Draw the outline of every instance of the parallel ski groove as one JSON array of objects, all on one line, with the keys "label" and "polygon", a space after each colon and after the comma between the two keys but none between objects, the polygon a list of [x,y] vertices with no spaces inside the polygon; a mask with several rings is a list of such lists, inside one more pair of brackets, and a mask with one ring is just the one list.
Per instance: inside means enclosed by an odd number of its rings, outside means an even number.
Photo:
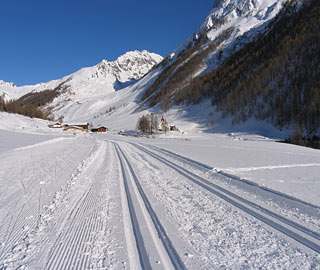
[{"label": "parallel ski groove", "polygon": [[[283,221],[283,217],[253,203],[243,198],[212,183],[201,177],[162,157],[136,144],[132,144],[132,145],[166,165],[176,171],[187,179],[198,185],[247,213],[272,227],[282,233],[288,236],[294,240],[320,254],[320,245],[291,230],[276,222],[271,219],[266,217],[259,213],[260,212],[266,214],[279,221],[286,224],[295,229],[299,230],[301,233],[306,234],[311,237],[318,240],[317,233],[310,230],[301,225],[287,219]],[[242,204],[234,200],[242,201],[241,202],[255,209],[255,211]]]},{"label": "parallel ski groove", "polygon": [[[256,187],[266,192],[286,198],[286,199],[294,201],[305,205],[313,208],[320,209],[320,207],[316,205],[307,202],[291,196],[272,189],[264,186],[260,186],[260,185],[254,182],[244,179],[238,177],[234,175],[220,171],[215,173],[223,177],[227,177],[229,179],[241,182],[241,183]],[[212,171],[214,168],[205,164],[180,155],[176,153],[171,152],[171,151],[154,146],[144,145],[158,152],[162,152],[162,153],[170,155],[170,156],[183,162],[187,162],[189,164],[193,166],[197,166],[198,168],[205,169]]]},{"label": "parallel ski groove", "polygon": [[[320,234],[314,231],[310,230],[310,229],[283,216],[271,211],[270,210],[259,205],[253,202],[243,198],[219,186],[207,181],[207,185],[208,184],[233,197],[247,204],[268,215],[273,217],[294,228],[318,240],[320,240]],[[166,150],[162,150],[166,153],[170,154],[170,155],[186,161],[189,163],[193,163],[204,168],[211,168],[208,166],[203,164],[184,157]],[[188,173],[197,178],[199,178],[199,176],[193,173],[189,172]],[[223,174],[224,177],[230,177],[232,176],[228,175]],[[263,189],[269,192],[275,192],[273,191],[269,190]],[[285,196],[282,193],[281,196]],[[293,198],[289,197],[287,198],[291,199]],[[199,180],[203,180],[202,178]],[[308,203],[305,204],[309,205]],[[235,178],[234,176],[233,179]]]},{"label": "parallel ski groove", "polygon": [[133,232],[135,237],[136,243],[136,247],[138,251],[139,257],[140,262],[142,269],[152,269],[143,240],[139,224],[133,204],[131,195],[129,190],[124,163],[121,157],[117,144],[114,144],[116,152],[117,153],[121,168],[123,177],[123,181],[127,198],[128,205],[132,224]]},{"label": "parallel ski groove", "polygon": [[88,239],[88,233],[91,232],[91,229],[95,221],[94,216],[93,214],[88,222],[84,222],[86,223],[80,225],[79,227],[81,227],[81,232],[78,237],[77,241],[73,241],[76,243],[72,245],[72,250],[74,251],[70,254],[70,258],[71,258],[65,269],[70,269],[78,259],[77,256],[79,256],[79,253],[83,258],[83,255],[78,251],[83,250],[83,243],[85,239]]},{"label": "parallel ski groove", "polygon": [[165,249],[175,269],[186,269],[180,257],[174,247],[161,223],[153,209],[139,182],[137,177],[129,161],[119,146],[118,147],[118,148],[125,160],[133,177],[133,178],[141,196],[147,209],[156,229],[159,237],[160,238]]}]

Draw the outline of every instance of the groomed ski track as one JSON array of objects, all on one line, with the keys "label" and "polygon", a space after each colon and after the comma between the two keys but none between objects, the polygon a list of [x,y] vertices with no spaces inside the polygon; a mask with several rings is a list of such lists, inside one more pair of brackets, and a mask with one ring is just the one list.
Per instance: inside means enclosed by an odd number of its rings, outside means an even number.
[{"label": "groomed ski track", "polygon": [[[126,156],[117,143],[114,143],[118,158],[121,166],[126,202],[128,205],[129,214],[131,218],[131,224],[125,224],[125,227],[132,225],[132,227],[134,234],[136,245],[140,260],[140,266],[136,266],[136,262],[132,262],[132,269],[152,269],[156,267],[156,265],[151,265],[141,232],[140,227],[141,220],[138,221],[131,192],[135,195],[136,205],[139,205],[140,211],[141,211],[152,239],[161,259],[161,264],[160,268],[169,269],[186,269],[183,263],[159,220],[143,190],[135,173]],[[133,240],[129,235],[127,239]],[[128,246],[133,244],[128,243]],[[129,255],[130,258],[134,257]],[[123,209],[127,209],[125,206]]]},{"label": "groomed ski track", "polygon": [[[107,165],[106,152],[106,144],[113,153],[112,162],[115,169],[116,166],[114,162],[118,160],[118,168],[120,173],[118,178],[121,196],[121,207],[127,254],[127,263],[130,269],[186,269],[178,254],[175,250],[163,227],[152,208],[128,160],[118,144],[114,143],[103,143],[95,157],[92,167],[87,167],[86,179],[91,183],[75,203],[66,219],[61,223],[65,224],[55,242],[50,252],[48,262],[45,269],[86,269],[90,268],[95,269],[90,261],[90,249],[87,243],[93,243],[94,241],[92,232],[101,231],[104,226],[103,221],[99,218],[99,214],[102,210],[103,205],[108,198],[104,198],[101,193],[102,188],[107,182],[103,183],[103,179],[97,176],[104,166],[101,165]],[[149,258],[155,258],[152,262]],[[101,268],[107,266],[102,264]]]},{"label": "groomed ski track", "polygon": [[105,161],[106,151],[106,145],[104,142],[97,151],[94,158],[89,166],[84,171],[81,178],[88,183],[84,183],[84,189],[79,195],[78,199],[73,202],[69,212],[61,223],[63,225],[59,229],[60,233],[54,242],[48,257],[48,261],[45,269],[85,269],[89,268],[90,264],[89,256],[90,248],[88,244],[93,241],[93,236],[92,232],[101,231],[103,227],[103,224],[99,214],[102,210],[102,206],[104,203],[104,198],[101,192],[100,185],[104,183],[96,176]]},{"label": "groomed ski track", "polygon": [[[320,251],[320,233],[303,224],[284,216],[239,193],[227,188],[218,182],[229,181],[230,177],[215,172],[205,165],[149,144],[133,142],[131,140],[85,135],[71,139],[58,141],[61,145],[58,151],[56,145],[43,162],[30,170],[30,174],[39,169],[44,174],[50,172],[51,178],[47,176],[39,179],[35,175],[30,178],[30,182],[23,178],[19,179],[20,184],[21,200],[12,200],[16,194],[8,195],[8,204],[0,208],[8,222],[1,224],[0,231],[0,269],[112,269],[166,269],[219,269],[220,265],[226,265],[226,269],[233,269],[242,255],[238,256],[239,246],[243,240],[244,250],[257,243],[252,249],[272,249],[279,250],[279,254],[289,253],[292,259],[298,251],[297,262],[310,258],[311,266],[300,269],[316,269]],[[282,254],[264,263],[259,256],[257,265],[266,265],[266,269],[281,259]],[[270,190],[263,190],[269,195],[279,196],[279,200],[294,200],[274,193]],[[31,149],[19,150],[26,154],[41,149],[41,145]],[[42,167],[46,163],[51,164],[50,168]],[[242,235],[242,227],[249,232]],[[64,155],[65,147],[69,147],[68,153]],[[217,177],[218,181],[212,181],[212,177]],[[13,206],[13,214],[8,210]],[[232,254],[228,257],[229,247]],[[74,160],[68,159],[69,154]],[[61,168],[60,174],[57,168]]]},{"label": "groomed ski track", "polygon": [[[7,233],[6,238],[7,245],[2,245],[1,254],[0,269],[16,269],[23,266],[32,269],[118,269],[120,267],[126,269],[187,269],[179,256],[151,205],[125,153],[117,143],[108,142],[91,139],[94,143],[91,147],[90,155],[83,160],[77,172],[72,174],[72,178],[69,182],[68,187],[56,193],[52,201],[43,206],[40,205],[42,198],[39,196],[39,218],[31,206],[27,209],[25,203],[18,213],[18,217],[14,222],[12,214],[10,224],[20,222],[0,233]],[[24,227],[32,225],[32,230],[17,230]],[[33,224],[25,216],[34,215]]]},{"label": "groomed ski track", "polygon": [[[239,196],[199,176],[177,164],[147,149],[147,148],[137,144],[132,144],[133,146],[159,161],[163,163],[170,168],[176,171],[190,181],[222,199],[245,212],[251,216],[263,222],[279,232],[284,234],[294,240],[317,253],[320,253],[320,234],[284,217],[261,206],[253,202]],[[177,155],[176,158],[190,162],[191,160]]]}]

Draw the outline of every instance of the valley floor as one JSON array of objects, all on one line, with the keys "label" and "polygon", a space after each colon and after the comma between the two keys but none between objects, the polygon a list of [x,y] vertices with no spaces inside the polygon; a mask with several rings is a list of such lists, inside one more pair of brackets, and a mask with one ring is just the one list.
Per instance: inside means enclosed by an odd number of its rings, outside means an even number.
[{"label": "valley floor", "polygon": [[318,177],[320,170],[320,153],[316,150],[276,143],[259,137],[238,136],[233,134],[187,138],[138,138],[115,135],[101,135],[81,134],[74,136],[24,134],[1,130],[0,157],[0,269],[320,269],[320,182]]}]

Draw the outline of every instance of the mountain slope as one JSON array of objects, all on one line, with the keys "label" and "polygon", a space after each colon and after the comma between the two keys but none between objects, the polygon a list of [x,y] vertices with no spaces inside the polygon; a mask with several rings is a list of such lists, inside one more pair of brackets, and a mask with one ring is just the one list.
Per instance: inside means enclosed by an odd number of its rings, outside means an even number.
[{"label": "mountain slope", "polygon": [[[264,135],[270,136],[268,130],[284,130],[286,135],[296,127],[296,131],[311,136],[319,132],[319,62],[313,55],[318,55],[318,37],[319,29],[316,15],[318,10],[316,1],[254,0],[222,0],[216,2],[209,15],[196,33],[159,64],[161,58],[146,52],[142,58],[138,52],[128,53],[114,62],[103,61],[95,67],[83,69],[70,76],[45,84],[38,85],[35,91],[49,89],[56,91],[59,95],[45,105],[53,111],[55,118],[64,117],[66,121],[83,121],[101,124],[105,123],[115,129],[134,129],[137,118],[147,110],[151,110],[158,114],[165,112],[169,121],[179,123],[184,126],[184,130],[195,127],[207,130],[231,131],[238,128],[225,123],[242,124],[249,120],[262,127]],[[150,72],[144,75],[152,66],[154,67]],[[28,95],[22,99],[30,99]]]},{"label": "mountain slope", "polygon": [[[189,39],[181,44],[166,60],[163,64],[164,70],[156,81],[145,93],[143,97],[144,101],[152,95],[156,94],[151,100],[151,106],[159,102],[159,95],[167,96],[169,92],[174,91],[188,84],[193,78],[222,64],[225,59],[251,41],[257,36],[278,13],[281,9],[285,0],[224,0],[222,1],[216,1],[214,7],[197,32]],[[161,93],[157,93],[161,87]]]},{"label": "mountain slope", "polygon": [[[143,52],[137,51],[128,52],[120,57],[115,61],[110,62],[105,60],[95,66],[91,67],[83,68],[76,72],[61,79],[35,85],[17,87],[11,83],[6,83],[2,81],[0,85],[0,94],[4,100],[17,99],[14,106],[21,106],[20,111],[25,111],[23,107],[41,107],[47,116],[49,112],[56,118],[78,121],[80,118],[87,122],[95,116],[97,110],[88,110],[87,102],[92,99],[92,103],[101,102],[97,109],[106,112],[108,107],[115,108],[114,102],[114,96],[118,96],[116,92],[128,86],[133,84],[142,77],[152,68],[162,60],[161,56],[144,50]],[[0,106],[0,110],[2,110],[4,106]],[[0,105],[4,103],[1,99]]]},{"label": "mountain slope", "polygon": [[320,125],[319,58],[313,56],[319,55],[319,3],[315,1],[306,1],[302,2],[288,1],[281,10],[284,1],[230,1],[217,1],[213,10],[193,39],[178,49],[179,54],[168,59],[162,73],[150,88],[146,90],[143,96],[143,100],[148,100],[151,106],[158,104],[167,112],[173,104],[180,105],[196,104],[210,100],[217,110],[221,112],[223,116],[232,116],[234,124],[239,124],[251,118],[261,121],[266,121],[280,129],[295,129],[297,133],[304,134],[309,137],[318,134]]},{"label": "mountain slope", "polygon": [[144,51],[132,51],[120,56],[117,60],[109,62],[110,61],[104,60],[95,66],[84,68],[70,75],[64,77],[58,80],[54,80],[47,83],[42,83],[35,85],[17,87],[13,84],[4,82],[0,83],[0,94],[4,95],[4,98],[8,100],[13,98],[17,99],[28,93],[35,93],[47,90],[56,90],[61,94],[68,93],[69,96],[78,96],[78,97],[109,92],[113,92],[122,88],[144,76],[151,68],[162,60],[162,56]]}]

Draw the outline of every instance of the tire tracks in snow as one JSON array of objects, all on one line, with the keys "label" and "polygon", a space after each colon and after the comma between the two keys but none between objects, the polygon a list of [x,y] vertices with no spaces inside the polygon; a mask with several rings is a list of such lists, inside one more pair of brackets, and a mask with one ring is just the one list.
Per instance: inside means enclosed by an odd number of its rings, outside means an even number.
[{"label": "tire tracks in snow", "polygon": [[130,144],[146,154],[154,158],[180,174],[190,181],[201,187],[224,200],[234,206],[266,224],[306,247],[320,254],[320,235],[317,233],[295,222],[290,220],[254,203],[231,192],[199,176],[175,163],[137,144],[132,143]]},{"label": "tire tracks in snow", "polygon": [[[122,198],[124,222],[130,266],[131,269],[151,269],[156,268],[163,269],[186,269],[183,263],[169,238],[165,230],[153,209],[141,186],[137,177],[129,161],[124,152],[117,143],[113,143],[115,148],[122,174]],[[150,237],[161,261],[162,266],[159,268],[154,263],[149,260],[150,253],[148,253],[150,246],[149,241],[145,240]],[[148,230],[141,231],[141,227],[147,226]],[[139,262],[135,257],[139,256]],[[148,236],[146,236],[146,231],[148,231]]]}]

